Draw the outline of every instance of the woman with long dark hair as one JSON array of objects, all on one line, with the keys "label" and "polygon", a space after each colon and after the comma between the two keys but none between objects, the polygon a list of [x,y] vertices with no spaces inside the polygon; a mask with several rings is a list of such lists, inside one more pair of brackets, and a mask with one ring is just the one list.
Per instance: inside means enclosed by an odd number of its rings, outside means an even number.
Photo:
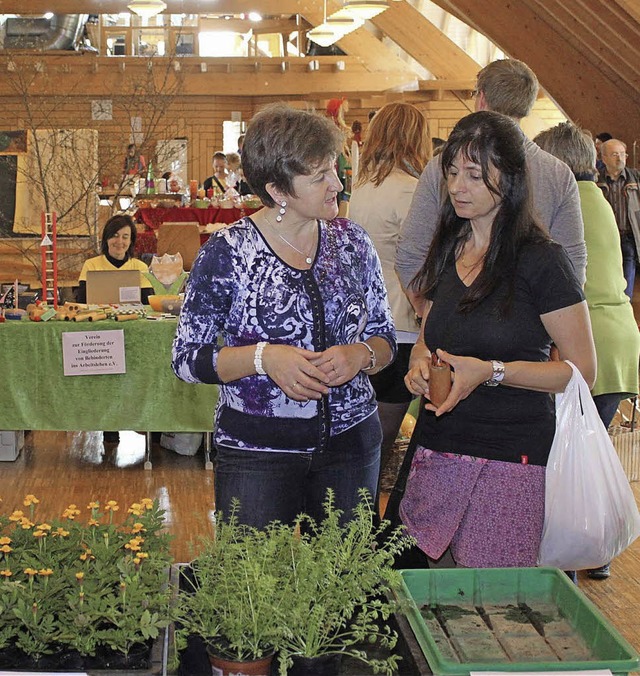
[{"label": "woman with long dark hair", "polygon": [[[537,223],[530,202],[522,132],[510,118],[486,110],[465,117],[455,126],[442,153],[442,165],[447,192],[436,235],[424,265],[414,284],[426,301],[421,334],[413,349],[405,381],[410,392],[430,398],[429,367],[433,356],[452,366],[451,392],[437,406],[428,402],[415,429],[417,447],[400,512],[402,519],[426,556],[438,561],[448,550],[455,563],[467,567],[535,566],[543,526],[545,467],[555,430],[555,414],[552,394],[563,391],[573,372],[563,360],[573,361],[590,385],[595,378],[596,362],[587,306],[573,267],[561,246],[550,240]],[[559,360],[550,360],[552,343],[558,348]]]}]

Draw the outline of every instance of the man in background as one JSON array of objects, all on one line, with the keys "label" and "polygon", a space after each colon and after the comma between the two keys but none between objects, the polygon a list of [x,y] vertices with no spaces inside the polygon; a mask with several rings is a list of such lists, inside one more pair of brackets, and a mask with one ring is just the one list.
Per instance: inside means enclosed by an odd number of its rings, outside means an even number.
[{"label": "man in background", "polygon": [[[523,132],[527,167],[531,179],[533,203],[542,226],[548,230],[552,238],[565,248],[580,281],[585,282],[586,250],[577,184],[572,173],[564,163],[542,150],[534,143],[525,137]],[[422,312],[423,300],[410,290],[410,283],[424,262],[436,228],[442,198],[441,187],[443,180],[440,157],[436,156],[423,171],[408,214],[400,234],[396,256],[396,271],[418,315]],[[475,95],[475,111],[489,110],[507,115],[518,122],[530,113],[537,97],[538,83],[536,76],[526,64],[513,58],[491,62],[478,73]]]},{"label": "man in background", "polygon": [[216,189],[223,194],[227,190],[226,179],[228,174],[227,167],[227,158],[224,152],[218,151],[213,154],[212,161],[213,175],[204,180],[203,189],[206,191],[213,188],[215,193]]},{"label": "man in background", "polygon": [[610,139],[601,144],[601,156],[605,167],[599,172],[598,185],[613,208],[619,232],[623,257],[623,271],[627,286],[625,292],[631,300],[635,281],[637,254],[640,241],[640,175],[638,171],[626,166],[627,157],[626,144],[617,139]]}]

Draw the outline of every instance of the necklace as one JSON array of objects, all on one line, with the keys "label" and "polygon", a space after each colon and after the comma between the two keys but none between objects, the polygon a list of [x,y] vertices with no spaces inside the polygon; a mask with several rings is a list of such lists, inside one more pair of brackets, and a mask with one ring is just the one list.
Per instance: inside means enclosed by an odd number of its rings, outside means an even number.
[{"label": "necklace", "polygon": [[275,234],[286,244],[298,253],[304,258],[306,264],[310,265],[314,262],[310,251],[308,254],[299,249],[286,239],[272,224],[266,214],[264,214],[265,220]]}]

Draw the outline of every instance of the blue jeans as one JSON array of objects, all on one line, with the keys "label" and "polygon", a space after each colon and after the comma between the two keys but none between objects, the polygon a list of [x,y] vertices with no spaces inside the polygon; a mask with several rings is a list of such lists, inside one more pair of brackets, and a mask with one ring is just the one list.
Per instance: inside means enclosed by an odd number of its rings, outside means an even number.
[{"label": "blue jeans", "polygon": [[622,393],[608,393],[594,396],[593,399],[604,426],[608,428],[612,420],[623,397]]},{"label": "blue jeans", "polygon": [[637,256],[635,243],[632,233],[627,234],[621,234],[621,245],[623,260],[623,272],[627,285],[625,292],[627,296],[632,299],[636,272],[636,264]]},{"label": "blue jeans", "polygon": [[330,438],[327,450],[321,453],[244,451],[218,445],[215,474],[215,498],[216,512],[222,512],[225,519],[230,512],[232,499],[237,497],[241,504],[237,514],[239,521],[262,529],[274,519],[291,525],[302,511],[320,522],[324,516],[323,506],[328,488],[332,488],[335,495],[335,507],[343,511],[343,523],[351,517],[351,510],[359,503],[358,489],[365,488],[369,491],[372,501],[375,496],[379,469],[382,434],[378,414],[375,414],[343,433]]}]

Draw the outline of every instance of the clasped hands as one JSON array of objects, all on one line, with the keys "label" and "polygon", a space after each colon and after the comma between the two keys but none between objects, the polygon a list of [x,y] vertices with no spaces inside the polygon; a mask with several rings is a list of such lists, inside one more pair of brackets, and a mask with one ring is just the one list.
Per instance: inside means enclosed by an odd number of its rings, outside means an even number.
[{"label": "clasped hands", "polygon": [[319,400],[324,395],[328,394],[331,387],[339,386],[349,381],[361,370],[364,356],[363,347],[356,344],[333,346],[322,352],[316,352],[297,347],[270,343],[265,348],[262,359],[264,367],[268,375],[291,399],[298,401]]},{"label": "clasped hands", "polygon": [[[474,357],[457,356],[438,348],[435,353],[444,361],[450,364],[452,368],[452,387],[448,396],[438,408],[429,402],[425,405],[426,409],[435,412],[437,417],[452,410],[458,402],[468,397],[476,388],[490,377],[487,371],[490,367],[487,361],[480,360]],[[411,358],[409,370],[404,378],[405,384],[412,394],[429,398],[429,367],[431,359],[431,354],[425,347],[423,353]]]}]

